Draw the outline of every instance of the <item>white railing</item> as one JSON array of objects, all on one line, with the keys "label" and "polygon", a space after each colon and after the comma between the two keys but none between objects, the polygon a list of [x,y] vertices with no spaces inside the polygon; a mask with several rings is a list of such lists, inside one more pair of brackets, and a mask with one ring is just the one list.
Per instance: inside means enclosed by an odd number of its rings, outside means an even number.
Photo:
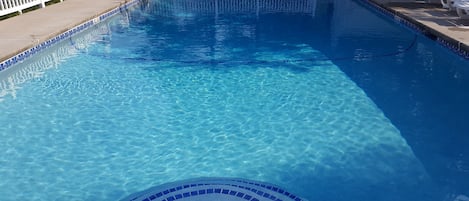
[{"label": "white railing", "polygon": [[2,16],[13,13],[18,12],[21,14],[22,10],[33,7],[37,5],[40,5],[41,9],[45,7],[45,3],[50,1],[52,0],[0,0],[0,16]]}]

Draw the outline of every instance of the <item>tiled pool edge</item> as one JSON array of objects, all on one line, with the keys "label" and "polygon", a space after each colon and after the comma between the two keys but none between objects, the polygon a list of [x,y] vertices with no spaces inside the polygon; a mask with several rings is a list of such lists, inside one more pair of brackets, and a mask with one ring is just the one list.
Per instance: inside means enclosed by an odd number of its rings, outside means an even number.
[{"label": "tiled pool edge", "polygon": [[442,33],[427,26],[408,16],[397,11],[387,7],[379,3],[375,0],[357,0],[364,3],[365,3],[379,12],[387,16],[391,17],[395,21],[413,30],[422,34],[435,41],[456,54],[469,61],[469,46],[455,39],[449,37]]},{"label": "tiled pool edge", "polygon": [[140,1],[138,0],[130,0],[112,9],[108,10],[101,14],[93,18],[79,24],[51,38],[37,44],[32,47],[28,47],[26,50],[22,51],[13,56],[2,61],[0,59],[0,72],[3,71],[16,64],[53,45],[63,40],[67,39],[76,34],[81,32],[94,25],[99,23],[104,20],[118,13],[123,9],[127,9],[127,8],[136,4]]}]

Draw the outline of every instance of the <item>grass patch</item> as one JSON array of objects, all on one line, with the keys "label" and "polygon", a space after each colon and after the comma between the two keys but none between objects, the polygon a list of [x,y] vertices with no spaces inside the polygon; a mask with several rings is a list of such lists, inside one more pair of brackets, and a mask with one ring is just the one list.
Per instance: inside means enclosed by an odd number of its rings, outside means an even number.
[{"label": "grass patch", "polygon": [[46,6],[47,6],[54,4],[59,3],[62,1],[58,0],[52,0],[48,2],[46,2]]},{"label": "grass patch", "polygon": [[23,14],[24,13],[30,12],[36,10],[40,8],[40,5],[36,5],[36,6],[31,7],[23,10]]},{"label": "grass patch", "polygon": [[17,16],[20,14],[17,12],[9,14],[8,15],[0,16],[0,21],[6,19],[10,18],[11,17]]}]

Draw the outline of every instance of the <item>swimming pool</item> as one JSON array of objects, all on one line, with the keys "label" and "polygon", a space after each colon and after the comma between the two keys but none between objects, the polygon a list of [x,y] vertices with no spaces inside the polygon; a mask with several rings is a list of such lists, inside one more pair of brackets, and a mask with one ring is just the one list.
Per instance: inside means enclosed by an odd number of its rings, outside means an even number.
[{"label": "swimming pool", "polygon": [[214,1],[202,1],[206,7],[184,4],[191,1],[146,1],[86,31],[65,41],[2,73],[0,111],[0,154],[0,200],[119,200],[132,193],[167,182],[198,177],[237,177],[273,183],[309,200],[453,200],[469,195],[469,151],[466,147],[469,142],[468,108],[468,62],[424,37],[396,24],[357,1],[306,0],[298,6],[271,0],[276,6],[266,3],[258,8],[243,1],[219,1],[220,10],[204,9]]}]

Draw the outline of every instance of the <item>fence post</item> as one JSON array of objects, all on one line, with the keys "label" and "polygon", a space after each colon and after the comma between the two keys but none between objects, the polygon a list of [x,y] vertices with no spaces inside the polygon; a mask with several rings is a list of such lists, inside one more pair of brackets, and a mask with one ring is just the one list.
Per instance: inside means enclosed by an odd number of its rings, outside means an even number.
[{"label": "fence post", "polygon": [[260,5],[260,4],[259,0],[257,0],[256,3],[256,17],[259,17]]},{"label": "fence post", "polygon": [[41,6],[41,8],[45,8],[45,0],[41,0],[40,8]]},{"label": "fence post", "polygon": [[218,0],[215,0],[215,13],[217,19],[218,17],[219,11]]}]

